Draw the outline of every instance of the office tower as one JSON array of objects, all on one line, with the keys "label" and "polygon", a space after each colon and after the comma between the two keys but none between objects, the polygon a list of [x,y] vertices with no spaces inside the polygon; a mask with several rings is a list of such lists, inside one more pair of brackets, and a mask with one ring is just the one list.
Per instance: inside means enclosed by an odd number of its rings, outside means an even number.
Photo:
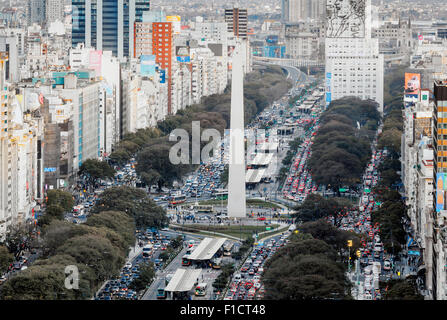
[{"label": "office tower", "polygon": [[45,0],[28,0],[27,5],[27,19],[28,25],[30,25],[34,23],[41,24],[45,23],[46,8],[46,4]]},{"label": "office tower", "polygon": [[232,8],[234,9],[225,9],[225,21],[228,26],[228,32],[234,33],[234,36],[242,38],[247,39],[248,28],[247,25],[247,9]]},{"label": "office tower", "polygon": [[150,9],[150,0],[136,0],[135,5],[135,22],[142,22],[144,13],[149,11]]},{"label": "office tower", "polygon": [[444,248],[447,243],[447,149],[447,81],[440,81],[436,80],[434,84],[434,93],[435,103],[433,115],[433,137],[434,159],[434,176],[436,192],[433,193],[435,207],[433,226],[433,250],[432,254],[433,258],[432,269],[432,295],[434,300],[442,300],[446,298],[445,288],[446,278],[446,270],[445,266],[446,256]]},{"label": "office tower", "polygon": [[156,63],[158,63],[161,69],[164,70],[165,75],[165,79],[161,79],[163,84],[167,77],[168,86],[168,114],[172,114],[172,102],[171,95],[172,87],[171,89],[172,81],[172,72],[174,52],[175,48],[173,42],[173,27],[171,22],[154,22],[152,25],[152,51],[156,58]]},{"label": "office tower", "polygon": [[[379,53],[379,40],[371,38],[370,9],[370,0],[342,0],[340,5],[340,0],[327,0],[327,20],[325,45],[326,63],[326,104],[329,105],[331,101],[347,96],[354,96],[363,99],[373,99],[379,104],[379,111],[383,114],[383,90],[384,60],[383,55]],[[346,10],[352,13],[348,15],[340,10]]]},{"label": "office tower", "polygon": [[319,20],[323,18],[325,13],[326,7],[326,0],[282,0],[282,18],[284,22],[300,22],[312,19],[313,20]]},{"label": "office tower", "polygon": [[121,60],[125,57],[131,56],[134,49],[134,41],[135,23],[142,17],[144,12],[149,10],[150,1],[122,0],[72,0],[73,11],[72,16],[72,47],[76,47],[78,43],[84,43],[86,47],[93,47],[99,50],[110,51]]},{"label": "office tower", "polygon": [[63,21],[64,17],[64,2],[60,0],[46,0],[46,20],[48,24],[53,22],[57,20],[62,21]]},{"label": "office tower", "polygon": [[243,76],[243,56],[238,45],[237,45],[233,57],[231,95],[231,108],[230,131],[230,155],[229,172],[228,195],[228,217],[233,217],[242,218],[246,216],[245,167],[244,126]]}]

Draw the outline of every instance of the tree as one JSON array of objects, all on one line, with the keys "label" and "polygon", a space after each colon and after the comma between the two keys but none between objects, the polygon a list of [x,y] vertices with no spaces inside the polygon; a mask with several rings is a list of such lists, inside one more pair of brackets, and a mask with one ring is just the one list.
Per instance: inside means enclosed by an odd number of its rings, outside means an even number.
[{"label": "tree", "polygon": [[[161,144],[156,144],[146,148],[139,152],[137,156],[137,163],[136,170],[139,175],[145,172],[152,172],[152,177],[156,172],[157,181],[159,188],[166,183],[172,183],[175,179],[180,180],[183,174],[190,170],[190,166],[186,164],[176,164],[172,163],[169,157],[169,152],[171,147],[171,143],[165,143]],[[155,181],[152,178],[150,181],[143,181],[149,185]],[[142,178],[145,179],[148,177],[143,175]]]},{"label": "tree", "polygon": [[266,289],[265,299],[272,300],[298,300],[345,299],[350,297],[349,292],[349,283],[345,276],[344,266],[327,257],[302,254],[297,254],[290,257],[283,256],[273,260],[265,270],[262,279]]},{"label": "tree", "polygon": [[87,220],[86,225],[96,227],[104,227],[112,230],[116,232],[121,236],[122,236],[127,246],[133,246],[135,243],[135,221],[124,212],[116,211],[103,211],[98,214],[93,215]]},{"label": "tree", "polygon": [[332,217],[336,226],[338,226],[341,220],[340,215],[350,209],[352,205],[345,199],[340,198],[336,199],[326,199],[321,196],[317,194],[310,194],[303,203],[295,208],[296,213],[295,215],[297,222],[302,222],[315,221],[323,218]]},{"label": "tree", "polygon": [[96,159],[88,159],[83,162],[79,170],[79,174],[87,176],[92,183],[98,179],[105,179],[114,177],[115,171],[107,162]]},{"label": "tree", "polygon": [[382,291],[384,291],[383,300],[424,300],[424,297],[418,292],[416,284],[412,281],[407,279],[405,280],[397,280],[393,279],[385,283],[381,282]]},{"label": "tree", "polygon": [[155,275],[155,271],[152,263],[145,263],[140,266],[139,278],[134,278],[129,287],[134,290],[136,291],[140,291],[146,288],[152,281]]},{"label": "tree", "polygon": [[74,200],[72,195],[68,192],[58,189],[54,189],[52,190],[48,190],[47,193],[47,199],[46,201],[47,207],[54,205],[60,206],[63,210],[64,212],[68,212],[72,210],[74,205]]},{"label": "tree", "polygon": [[401,141],[402,131],[396,128],[391,128],[390,130],[384,131],[380,134],[378,141],[378,148],[382,149],[386,148],[394,155],[393,158],[397,158],[400,153],[401,145]]},{"label": "tree", "polygon": [[8,250],[6,246],[2,245],[0,245],[0,274],[6,272],[11,263],[14,261],[14,257]]},{"label": "tree", "polygon": [[183,244],[183,237],[180,235],[170,241],[170,246],[175,249],[176,249],[182,246]]},{"label": "tree", "polygon": [[125,213],[134,218],[136,227],[137,229],[152,227],[161,228],[165,226],[169,223],[165,210],[157,205],[153,200],[151,200],[143,190],[125,186],[109,188],[102,193],[100,199],[95,206],[92,211],[98,213],[104,211],[120,211]]},{"label": "tree", "polygon": [[233,274],[234,270],[234,266],[231,264],[226,264],[222,266],[221,270],[222,270],[218,277],[217,277],[213,283],[213,287],[219,290],[221,290],[225,288],[228,282],[231,275]]},{"label": "tree", "polygon": [[304,223],[298,227],[299,232],[307,233],[311,234],[313,238],[321,240],[332,246],[339,254],[340,258],[348,258],[348,252],[347,241],[352,240],[354,245],[350,248],[351,256],[354,259],[353,253],[359,248],[361,244],[362,236],[353,232],[349,231],[340,230],[323,220],[319,220],[317,221]]},{"label": "tree", "polygon": [[64,218],[64,209],[59,205],[55,205],[54,204],[47,206],[47,207],[45,211],[45,215],[47,215],[53,219],[63,220]]},{"label": "tree", "polygon": [[69,300],[86,299],[90,297],[92,292],[92,288],[88,280],[82,276],[79,279],[79,289],[75,290],[65,288],[65,281],[66,277],[65,270],[66,265],[75,265],[78,269],[81,275],[85,275],[90,273],[89,268],[81,264],[76,264],[74,260],[69,260],[68,264],[54,263],[42,265],[36,264],[31,266],[26,270],[22,271],[15,276],[9,279],[2,285],[1,292],[1,298],[4,300]]},{"label": "tree", "polygon": [[121,267],[125,261],[123,253],[116,247],[112,245],[111,241],[99,235],[91,234],[87,234],[68,239],[65,243],[56,250],[56,254],[65,254],[73,257],[77,262],[88,266],[93,269],[97,277],[98,281],[103,281],[113,276],[117,276]]},{"label": "tree", "polygon": [[32,241],[32,225],[21,223],[23,224],[16,224],[8,226],[6,236],[5,243],[9,251],[10,252],[17,256],[22,249],[30,248]]}]

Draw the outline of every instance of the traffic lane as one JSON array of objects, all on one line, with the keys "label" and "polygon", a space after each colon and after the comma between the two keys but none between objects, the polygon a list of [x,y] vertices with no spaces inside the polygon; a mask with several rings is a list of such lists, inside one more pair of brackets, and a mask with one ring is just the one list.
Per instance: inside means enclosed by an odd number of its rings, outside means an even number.
[{"label": "traffic lane", "polygon": [[141,300],[157,300],[157,289],[161,287],[161,289],[165,287],[166,276],[169,274],[174,274],[177,269],[181,267],[182,258],[186,253],[188,247],[184,247],[180,252],[171,262],[165,269],[161,271],[157,271],[156,278],[152,283],[143,296]]},{"label": "traffic lane", "polygon": [[164,288],[165,286],[165,280],[167,275],[171,273],[173,274],[177,269],[181,267],[182,257],[186,254],[187,248],[185,241],[200,239],[204,237],[204,236],[185,234],[174,231],[168,230],[166,231],[160,231],[164,235],[169,235],[175,237],[179,235],[183,235],[185,240],[183,244],[185,246],[182,250],[171,262],[164,270],[158,270],[156,273],[156,277],[148,289],[143,295],[142,300],[157,300],[157,289],[161,287]]}]

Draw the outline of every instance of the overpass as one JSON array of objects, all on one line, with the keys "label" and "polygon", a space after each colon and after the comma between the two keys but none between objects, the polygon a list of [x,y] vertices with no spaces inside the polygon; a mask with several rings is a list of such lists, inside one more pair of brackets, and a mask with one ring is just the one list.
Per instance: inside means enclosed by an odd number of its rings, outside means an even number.
[{"label": "overpass", "polygon": [[316,60],[304,59],[293,59],[277,58],[261,57],[253,56],[253,62],[257,62],[270,64],[274,64],[282,66],[297,67],[324,67],[325,63],[321,61]]}]

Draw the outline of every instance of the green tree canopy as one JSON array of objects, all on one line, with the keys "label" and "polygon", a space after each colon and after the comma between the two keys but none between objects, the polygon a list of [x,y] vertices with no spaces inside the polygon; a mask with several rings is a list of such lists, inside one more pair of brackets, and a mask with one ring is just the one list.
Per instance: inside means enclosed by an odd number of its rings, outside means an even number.
[{"label": "green tree canopy", "polygon": [[48,190],[47,193],[47,199],[46,201],[47,207],[54,205],[60,206],[64,211],[65,212],[70,212],[73,208],[74,204],[74,200],[72,195],[69,192],[58,189],[54,189],[52,190]]},{"label": "green tree canopy", "polygon": [[139,229],[141,228],[156,227],[160,228],[166,226],[169,222],[164,209],[155,204],[153,200],[149,198],[143,190],[125,186],[109,188],[102,193],[100,199],[92,210],[93,212],[112,211],[120,211],[125,213],[134,218],[136,227]]},{"label": "green tree canopy", "polygon": [[88,159],[83,162],[79,170],[79,174],[88,176],[90,180],[94,181],[98,179],[105,179],[114,177],[115,171],[107,162],[96,159]]}]

